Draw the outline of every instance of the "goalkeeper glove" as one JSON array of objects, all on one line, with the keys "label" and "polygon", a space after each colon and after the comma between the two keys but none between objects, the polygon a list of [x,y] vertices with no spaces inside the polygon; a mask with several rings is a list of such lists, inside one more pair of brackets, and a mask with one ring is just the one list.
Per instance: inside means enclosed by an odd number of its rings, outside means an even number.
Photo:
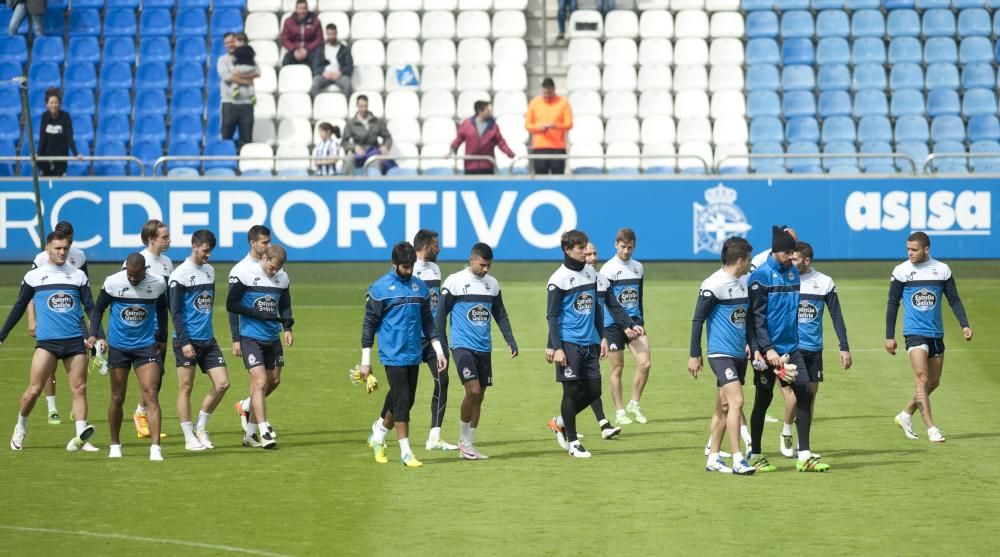
[{"label": "goalkeeper glove", "polygon": [[794,381],[798,374],[797,366],[795,364],[789,363],[790,357],[788,354],[784,354],[781,358],[782,365],[777,368],[773,371],[779,380],[786,384],[790,384]]},{"label": "goalkeeper glove", "polygon": [[103,356],[102,344],[98,343],[95,348],[95,355],[90,359],[89,364],[90,371],[95,371],[103,375],[108,375],[108,362]]},{"label": "goalkeeper glove", "polygon": [[366,377],[362,377],[360,370],[356,367],[349,370],[349,378],[353,384],[365,384],[366,392],[370,394],[378,389],[378,384],[377,379],[373,373],[369,373]]}]

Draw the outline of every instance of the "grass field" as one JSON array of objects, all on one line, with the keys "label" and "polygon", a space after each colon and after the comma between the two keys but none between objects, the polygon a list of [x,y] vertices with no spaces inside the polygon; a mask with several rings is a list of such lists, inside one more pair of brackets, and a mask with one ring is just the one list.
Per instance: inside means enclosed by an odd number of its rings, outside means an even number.
[{"label": "grass field", "polygon": [[[233,388],[208,425],[218,449],[207,453],[185,453],[176,414],[176,380],[170,356],[162,392],[165,463],[148,462],[146,441],[136,439],[130,422],[124,426],[124,460],[107,459],[107,379],[94,375],[89,385],[90,421],[97,426],[98,455],[65,452],[73,425],[48,426],[42,399],[31,416],[24,451],[0,450],[0,555],[379,555],[480,554],[497,555],[748,554],[881,555],[992,554],[1000,495],[998,469],[998,287],[999,262],[960,262],[952,265],[976,335],[973,343],[962,343],[954,317],[946,310],[947,362],[943,386],[933,399],[936,416],[949,441],[943,445],[905,439],[891,421],[911,392],[912,376],[904,356],[889,357],[882,349],[886,280],[894,262],[818,265],[838,280],[856,366],[846,373],[838,368],[832,327],[827,326],[827,377],[818,401],[812,446],[834,467],[827,474],[800,474],[777,453],[778,427],[768,424],[765,449],[780,471],[746,478],[704,473],[704,448],[714,390],[710,375],[693,381],[685,371],[690,320],[699,281],[714,270],[713,264],[647,264],[647,324],[653,347],[653,371],[642,405],[650,424],[627,426],[619,440],[602,441],[589,410],[579,420],[592,460],[573,460],[560,450],[544,424],[557,412],[561,392],[543,358],[545,281],[556,264],[497,263],[496,268],[522,354],[510,361],[496,333],[495,387],[488,391],[477,443],[489,462],[460,461],[455,454],[423,452],[429,419],[430,377],[423,369],[411,434],[424,469],[402,469],[394,436],[389,451],[390,465],[375,465],[364,440],[381,405],[383,392],[368,396],[347,381],[347,369],[357,362],[364,289],[388,264],[290,265],[297,323],[295,347],[287,351],[282,387],[269,399],[270,416],[279,434],[280,449],[272,452],[240,448],[239,422],[230,405],[246,392],[246,375],[237,358],[229,358]],[[32,346],[22,321],[0,353],[0,433],[6,436],[14,425]],[[24,267],[0,265],[0,317],[6,315]],[[453,380],[444,437],[456,443],[461,383]],[[70,410],[68,388],[61,384],[58,405],[66,420]],[[216,333],[228,336],[222,304],[216,307]],[[94,265],[90,272],[96,285],[112,267]],[[194,399],[201,400],[207,380],[199,375]],[[129,412],[137,396],[134,381],[125,406]],[[177,247],[169,253],[177,261],[187,254]],[[614,412],[605,381],[604,405]],[[443,263],[445,275],[461,265]]]}]

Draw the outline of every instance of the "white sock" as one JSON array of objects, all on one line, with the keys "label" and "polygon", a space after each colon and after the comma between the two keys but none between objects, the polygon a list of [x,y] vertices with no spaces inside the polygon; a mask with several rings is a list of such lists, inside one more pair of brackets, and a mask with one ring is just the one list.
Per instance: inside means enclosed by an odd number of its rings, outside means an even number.
[{"label": "white sock", "polygon": [[262,440],[264,435],[270,428],[269,422],[265,421],[257,424],[259,434]]},{"label": "white sock", "polygon": [[712,464],[716,462],[719,458],[719,454],[717,453],[710,453],[707,460],[708,464]]},{"label": "white sock", "polygon": [[807,450],[802,451],[801,449],[798,453],[798,460],[803,462],[811,458],[811,451]]},{"label": "white sock", "polygon": [[46,400],[48,408],[49,413],[57,412],[56,396],[46,396]]},{"label": "white sock", "polygon": [[441,437],[441,427],[431,427],[429,435],[429,441],[436,442],[440,441]]},{"label": "white sock", "polygon": [[711,441],[711,436],[710,436],[706,443],[706,447],[710,447]]},{"label": "white sock", "polygon": [[257,429],[257,424],[252,422],[247,422],[245,430],[245,434],[247,438],[251,437],[255,433]]},{"label": "white sock", "polygon": [[161,453],[161,449],[160,445],[156,444],[157,445],[151,445],[150,448],[150,455],[160,455]]},{"label": "white sock", "polygon": [[599,420],[598,425],[603,429],[605,426],[610,425],[608,420],[605,418],[606,419]]},{"label": "white sock", "polygon": [[562,416],[561,415],[556,417],[556,422],[559,427],[565,427],[564,421]]},{"label": "white sock", "polygon": [[782,431],[782,435],[785,436],[791,436],[792,434],[792,428],[791,424],[787,423],[784,423],[783,426]]},{"label": "white sock", "polygon": [[87,426],[87,420],[76,420],[75,423],[76,435],[79,437],[86,428]]},{"label": "white sock", "polygon": [[471,423],[462,421],[460,423],[460,443],[471,443]]},{"label": "white sock", "polygon": [[27,427],[27,417],[25,416],[19,415],[17,424],[21,429],[26,431]]},{"label": "white sock", "polygon": [[389,430],[385,427],[383,422],[380,420],[377,425],[374,431],[374,441],[378,443],[384,443],[384,442]]},{"label": "white sock", "polygon": [[251,399],[252,398],[248,397],[247,398],[240,401],[241,406],[245,413],[250,411]]},{"label": "white sock", "polygon": [[211,415],[211,414],[200,410],[198,419],[196,425],[196,431],[206,431],[207,427],[207,422]]},{"label": "white sock", "polygon": [[135,413],[140,414],[145,414],[147,413],[147,409],[146,407],[141,405],[137,405],[135,412]]},{"label": "white sock", "polygon": [[408,438],[400,438],[398,442],[400,447],[401,456],[405,457],[406,455],[411,454],[411,450]]},{"label": "white sock", "polygon": [[471,445],[474,441],[475,436],[477,431],[477,427],[471,427],[470,425],[468,441]]},{"label": "white sock", "polygon": [[742,439],[746,445],[750,445],[751,439],[750,433],[748,427],[745,425],[741,425],[740,430],[740,434]]},{"label": "white sock", "polygon": [[906,420],[911,420],[913,415],[908,413],[904,410],[900,412],[900,415],[901,419]]},{"label": "white sock", "polygon": [[734,466],[744,461],[745,460],[744,455],[740,452],[735,452],[732,457]]},{"label": "white sock", "polygon": [[630,406],[638,406],[639,404],[640,403],[636,400],[630,400],[628,404]]},{"label": "white sock", "polygon": [[186,442],[194,437],[194,435],[192,426],[192,422],[188,421],[180,424],[185,440]]}]

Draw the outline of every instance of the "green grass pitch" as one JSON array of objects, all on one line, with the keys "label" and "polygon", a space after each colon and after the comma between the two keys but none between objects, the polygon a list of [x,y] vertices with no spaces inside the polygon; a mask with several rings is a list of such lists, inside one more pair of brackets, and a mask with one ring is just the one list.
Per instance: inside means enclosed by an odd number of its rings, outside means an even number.
[{"label": "green grass pitch", "polygon": [[[44,399],[31,415],[24,451],[0,450],[0,555],[419,555],[464,553],[496,555],[705,555],[715,553],[849,555],[981,555],[993,552],[998,490],[998,313],[998,262],[959,262],[952,266],[976,335],[972,343],[961,342],[958,325],[946,307],[947,361],[942,386],[933,399],[936,418],[949,440],[943,445],[905,439],[892,420],[912,391],[912,375],[904,356],[889,357],[882,348],[886,284],[893,262],[817,264],[838,282],[856,364],[849,372],[836,366],[836,342],[827,317],[827,374],[818,399],[812,446],[833,466],[826,474],[801,474],[777,453],[779,427],[768,423],[765,450],[780,471],[746,478],[705,473],[703,452],[715,386],[710,374],[693,381],[686,372],[688,336],[697,287],[714,264],[647,264],[647,324],[653,348],[653,370],[642,404],[650,424],[627,426],[619,440],[602,441],[589,409],[578,422],[594,458],[580,462],[561,452],[545,424],[558,410],[560,391],[543,359],[545,282],[555,263],[496,263],[496,268],[522,354],[512,361],[495,330],[495,387],[488,390],[477,442],[490,461],[463,462],[453,453],[424,452],[432,380],[423,367],[412,424],[412,440],[425,468],[404,470],[392,434],[388,465],[376,465],[364,441],[385,393],[369,396],[348,381],[347,370],[357,362],[364,289],[389,264],[289,264],[297,324],[295,346],[287,351],[282,386],[268,401],[281,449],[271,452],[242,448],[233,402],[246,393],[246,374],[237,358],[228,357],[233,387],[208,425],[218,448],[208,453],[186,453],[176,416],[176,379],[170,355],[160,399],[164,409],[164,463],[148,462],[148,441],[136,439],[130,422],[123,426],[125,459],[107,460],[107,378],[92,374],[89,384],[90,420],[97,428],[98,454],[68,453],[63,449],[72,432],[69,393],[60,370],[59,408],[67,422],[58,427],[46,424]],[[14,425],[32,348],[23,320],[0,352],[0,432],[6,437]],[[6,316],[24,266],[0,266],[0,313]],[[444,438],[456,443],[461,385],[453,376]],[[216,333],[228,338],[223,303],[216,306]],[[95,264],[90,272],[96,286],[112,268]],[[203,397],[207,380],[199,374],[194,399]],[[137,399],[134,380],[125,404],[128,413]],[[445,275],[460,269],[460,263],[442,263]],[[187,251],[177,246],[169,254],[178,262]],[[605,378],[604,404],[614,412]],[[631,356],[626,357],[626,382],[631,380]],[[216,265],[223,277],[231,264]]]}]

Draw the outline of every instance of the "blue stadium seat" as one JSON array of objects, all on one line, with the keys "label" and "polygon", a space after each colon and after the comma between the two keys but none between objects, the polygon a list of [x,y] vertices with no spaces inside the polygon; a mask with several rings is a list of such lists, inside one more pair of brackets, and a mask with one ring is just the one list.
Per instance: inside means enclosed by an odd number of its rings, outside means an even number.
[{"label": "blue stadium seat", "polygon": [[[13,141],[7,140],[0,140],[0,157],[16,156],[16,149]],[[0,177],[9,177],[14,175],[14,161],[0,159]],[[2,118],[3,114],[0,114],[0,118]]]},{"label": "blue stadium seat", "polygon": [[852,14],[851,23],[851,33],[854,38],[867,37],[872,37],[881,38],[885,35],[886,25],[881,12],[875,9],[866,9],[856,11]]},{"label": "blue stadium seat", "polygon": [[14,116],[0,114],[0,141],[5,141],[15,143],[20,140],[21,132],[19,120]]},{"label": "blue stadium seat", "polygon": [[169,36],[157,36],[147,37],[143,36],[140,41],[138,55],[140,63],[156,62],[168,64],[172,61],[170,42]]},{"label": "blue stadium seat", "polygon": [[775,65],[780,62],[779,50],[776,41],[772,39],[752,39],[747,42],[746,49],[746,62],[748,65],[763,64],[770,64]]},{"label": "blue stadium seat", "polygon": [[[67,176],[74,177],[90,176],[92,172],[92,163],[88,160],[83,161],[77,160],[70,160],[67,165]],[[75,142],[79,154],[83,156],[91,156],[91,150],[89,141],[83,141],[79,140],[77,135]],[[74,135],[76,135],[76,129],[74,125]]]},{"label": "blue stadium seat", "polygon": [[816,30],[818,38],[835,37],[845,38],[849,36],[850,26],[847,13],[839,9],[828,9],[818,13],[816,21]]},{"label": "blue stadium seat", "polygon": [[169,80],[166,66],[161,63],[150,62],[152,63],[143,63],[138,66],[136,77],[136,90],[157,89],[164,90],[168,88]]},{"label": "blue stadium seat", "polygon": [[781,122],[777,117],[759,117],[752,120],[750,124],[749,133],[749,141],[751,145],[760,143],[783,142],[784,134]]},{"label": "blue stadium seat", "polygon": [[885,116],[888,112],[888,104],[884,92],[873,90],[865,90],[855,93],[853,114],[859,118],[867,116]]},{"label": "blue stadium seat", "polygon": [[166,143],[167,137],[167,132],[163,116],[149,115],[137,117],[134,124],[132,142],[152,142],[162,147]]},{"label": "blue stadium seat", "polygon": [[141,12],[140,21],[140,34],[144,39],[156,36],[170,36],[173,30],[173,22],[171,14],[167,9],[145,9]]},{"label": "blue stadium seat", "polygon": [[925,142],[929,139],[927,120],[919,116],[905,116],[897,119],[895,126],[895,140],[897,143],[906,142]]},{"label": "blue stadium seat", "polygon": [[94,9],[99,10],[104,8],[105,4],[105,0],[75,0],[73,3],[73,10],[86,9]]},{"label": "blue stadium seat", "polygon": [[[819,157],[814,158],[796,158],[787,160],[787,164],[792,173],[799,174],[822,174],[822,169]],[[819,147],[814,143],[797,142],[795,143],[790,143],[787,150],[788,154],[819,154]]]},{"label": "blue stadium seat", "polygon": [[[235,144],[232,140],[211,140],[206,143],[204,154],[206,156],[237,156]],[[237,160],[232,160],[228,161],[204,161],[205,175],[232,175],[236,169],[237,165]],[[215,171],[228,171],[228,174],[224,173],[218,173]]]},{"label": "blue stadium seat", "polygon": [[[896,152],[905,155],[915,162],[918,173],[922,171],[923,165],[928,155],[928,148],[926,142],[903,142],[896,144]],[[896,164],[897,168],[903,171],[911,171],[910,163],[904,160],[896,159]]]},{"label": "blue stadium seat", "polygon": [[175,118],[179,116],[185,116],[189,115],[201,118],[204,112],[204,104],[201,89],[173,89],[171,96],[170,107],[170,112],[171,118]]},{"label": "blue stadium seat", "polygon": [[993,23],[993,35],[1000,35],[1000,5],[996,6],[993,6],[994,10]]},{"label": "blue stadium seat", "polygon": [[76,8],[70,11],[69,26],[69,33],[71,37],[76,36],[99,36],[101,32],[101,18],[97,9],[78,9]]},{"label": "blue stadium seat", "polygon": [[781,87],[786,91],[806,90],[811,91],[815,88],[816,84],[814,72],[812,66],[800,65],[793,65],[791,66],[785,66],[782,72],[781,79]]},{"label": "blue stadium seat", "polygon": [[958,34],[960,38],[975,36],[988,37],[991,35],[991,26],[989,13],[985,10],[980,8],[978,9],[964,9],[959,13],[958,24]]},{"label": "blue stadium seat", "polygon": [[215,138],[217,139],[221,137],[221,118],[218,110],[213,111],[210,107],[208,110],[209,113],[206,120],[206,137],[211,138]]},{"label": "blue stadium seat", "polygon": [[961,41],[959,52],[959,60],[961,64],[986,63],[992,63],[994,56],[994,47],[990,39],[983,37],[968,37]]},{"label": "blue stadium seat", "polygon": [[97,75],[94,63],[86,63],[81,62],[77,63],[68,63],[64,78],[66,88],[79,88],[94,89],[97,85]]},{"label": "blue stadium seat", "polygon": [[[985,157],[981,158],[971,158],[970,162],[973,172],[980,173],[995,173],[1000,172],[1000,157]],[[1000,153],[1000,142],[994,141],[978,141],[972,143],[970,147],[970,152],[975,153],[988,153],[993,154]]]},{"label": "blue stadium seat", "polygon": [[962,114],[967,118],[973,116],[997,114],[997,98],[993,91],[988,89],[971,89],[964,92],[962,107]]},{"label": "blue stadium seat", "polygon": [[858,140],[863,143],[870,142],[887,142],[892,140],[892,129],[888,118],[881,116],[871,116],[862,118],[858,122]]},{"label": "blue stadium seat", "polygon": [[119,116],[130,116],[132,112],[130,93],[129,89],[119,88],[112,89],[101,89],[98,102],[98,108],[101,118],[114,115]]},{"label": "blue stadium seat", "polygon": [[88,144],[93,141],[95,133],[92,116],[83,115],[71,115],[74,131],[74,135],[75,143],[79,146],[84,143]]},{"label": "blue stadium seat", "polygon": [[16,77],[19,77],[23,75],[23,68],[21,64],[8,62],[0,62],[0,83],[6,83],[8,87],[13,87],[11,80]]},{"label": "blue stadium seat", "polygon": [[767,37],[765,38],[773,38],[777,36],[779,32],[779,25],[777,15],[771,11],[749,12],[746,17],[745,29],[746,37],[749,39]]},{"label": "blue stadium seat", "polygon": [[200,116],[187,116],[175,117],[171,116],[170,139],[170,143],[185,142],[193,142],[201,144],[203,135],[202,120]]},{"label": "blue stadium seat", "polygon": [[[201,155],[198,143],[189,141],[172,141],[168,148],[168,156],[173,156],[196,157]],[[200,163],[195,159],[172,161],[166,163],[168,175],[182,176],[191,174],[190,170],[197,174]],[[188,172],[175,172],[182,169],[188,169]]]},{"label": "blue stadium seat", "polygon": [[221,103],[221,97],[220,92],[218,88],[208,88],[207,91],[206,101],[205,104],[206,108],[211,107],[220,107]]},{"label": "blue stadium seat", "polygon": [[939,116],[932,120],[930,131],[930,140],[936,143],[946,141],[953,141],[964,142],[966,138],[966,132],[963,120],[957,116]]},{"label": "blue stadium seat", "polygon": [[58,64],[51,63],[35,63],[30,66],[28,76],[28,87],[32,89],[46,89],[51,87],[60,88],[62,83],[61,74]]},{"label": "blue stadium seat", "polygon": [[926,64],[941,63],[957,63],[958,59],[957,54],[957,48],[954,39],[946,37],[933,37],[927,39],[924,44],[924,60]]},{"label": "blue stadium seat", "polygon": [[820,92],[831,90],[848,90],[851,84],[851,73],[847,66],[843,64],[835,65],[823,65],[819,66],[817,81],[818,83],[818,88]]},{"label": "blue stadium seat", "polygon": [[924,37],[953,37],[956,33],[956,26],[954,16],[950,10],[946,9],[931,9],[924,12],[922,29]]},{"label": "blue stadium seat", "polygon": [[784,12],[781,17],[780,32],[783,38],[811,38],[815,35],[814,22],[810,12],[803,10],[795,10]]},{"label": "blue stadium seat", "polygon": [[755,91],[748,94],[747,99],[747,117],[754,118],[764,116],[773,116],[777,117],[782,115],[780,103],[777,93],[770,91]]},{"label": "blue stadium seat", "polygon": [[765,10],[774,10],[774,4],[773,0],[741,0],[741,8],[746,12]]},{"label": "blue stadium seat", "polygon": [[65,16],[64,10],[58,9],[53,9],[51,2],[43,18],[43,30],[46,36],[62,37],[66,33]]},{"label": "blue stadium seat", "polygon": [[78,63],[96,63],[100,62],[101,53],[97,38],[89,36],[83,37],[71,37],[69,41],[67,56],[67,69]]},{"label": "blue stadium seat", "polygon": [[228,8],[224,9],[214,9],[211,18],[211,36],[220,36],[230,32],[239,32],[243,31],[243,20],[242,11],[238,9]]},{"label": "blue stadium seat", "polygon": [[29,112],[35,125],[33,129],[37,130],[40,123],[40,116],[47,108],[45,94],[48,88],[29,88],[28,90],[29,108]]},{"label": "blue stadium seat", "polygon": [[133,84],[131,67],[128,63],[116,62],[115,63],[103,64],[100,71],[99,84],[100,88],[105,89],[121,88],[124,89],[131,89]]},{"label": "blue stadium seat", "polygon": [[880,9],[881,0],[845,0],[845,8],[850,11],[855,11],[865,9]]},{"label": "blue stadium seat", "polygon": [[106,7],[110,9],[113,8],[129,8],[133,10],[133,11],[139,8],[139,0],[106,0]]},{"label": "blue stadium seat", "polygon": [[890,79],[889,81],[891,89],[895,90],[902,89],[923,89],[925,81],[923,72],[920,66],[916,64],[905,63],[892,66],[890,73]]},{"label": "blue stadium seat", "polygon": [[789,118],[786,123],[785,136],[789,143],[796,142],[804,142],[817,143],[820,138],[820,131],[819,126],[815,118],[811,117],[799,117],[797,118]]},{"label": "blue stadium seat", "polygon": [[902,89],[893,92],[890,109],[891,115],[895,118],[908,115],[914,115],[925,116],[925,100],[921,91],[914,89]]},{"label": "blue stadium seat", "polygon": [[948,63],[928,64],[926,76],[925,88],[929,90],[940,89],[958,89],[960,83],[958,69],[954,64]]},{"label": "blue stadium seat", "polygon": [[[936,173],[943,174],[965,174],[969,172],[968,163],[968,159],[957,157],[947,157],[933,160],[932,167]],[[934,144],[933,150],[934,154],[943,153],[949,154],[954,153],[965,153],[966,151],[963,143],[956,141],[945,141]]]},{"label": "blue stadium seat", "polygon": [[204,67],[200,64],[188,62],[179,62],[174,66],[171,86],[175,90],[179,88],[185,89],[190,88],[204,88],[205,84],[205,78]]},{"label": "blue stadium seat", "polygon": [[961,107],[957,91],[949,89],[933,89],[928,92],[927,99],[927,112],[930,117],[935,117],[945,115],[959,115],[961,111]]},{"label": "blue stadium seat", "polygon": [[103,115],[98,119],[97,134],[97,143],[99,147],[102,142],[129,142],[131,134],[131,128],[128,117],[123,115]]},{"label": "blue stadium seat", "polygon": [[129,64],[134,64],[136,57],[136,53],[134,44],[134,40],[130,37],[114,36],[116,37],[110,37],[105,40],[103,51],[103,63],[122,62]]},{"label": "blue stadium seat", "polygon": [[848,116],[837,116],[824,119],[822,126],[821,137],[822,143],[826,144],[834,142],[849,142],[853,143],[857,140],[855,126],[853,119]]},{"label": "blue stadium seat", "polygon": [[951,0],[916,0],[916,7],[921,10],[940,9],[948,9],[951,5]]},{"label": "blue stadium seat", "polygon": [[919,37],[921,33],[921,24],[919,16],[916,11],[908,9],[898,9],[889,12],[887,22],[887,34],[891,37]]},{"label": "blue stadium seat", "polygon": [[920,64],[924,62],[922,54],[923,49],[919,39],[912,37],[900,37],[891,39],[889,47],[889,64],[908,63],[915,63]]},{"label": "blue stadium seat", "polygon": [[815,62],[814,48],[811,39],[801,38],[791,38],[783,41],[781,48],[781,58],[783,65],[805,64],[810,65]]},{"label": "blue stadium seat", "polygon": [[784,12],[792,10],[806,10],[810,8],[809,0],[774,0],[774,5],[777,10]]},{"label": "blue stadium seat", "polygon": [[776,91],[780,86],[778,70],[776,66],[769,64],[758,64],[747,67],[746,76],[746,87],[747,91],[752,91],[765,90]]},{"label": "blue stadium seat", "polygon": [[175,32],[175,37],[190,36],[199,36],[204,37],[208,32],[208,22],[204,9],[178,9],[174,30]]},{"label": "blue stadium seat", "polygon": [[[857,165],[857,158],[824,157],[821,162],[823,168],[832,174],[856,174],[860,172]],[[822,152],[826,154],[840,155],[841,154],[855,154],[857,150],[853,142],[841,141],[824,144]]]},{"label": "blue stadium seat", "polygon": [[194,62],[204,65],[208,58],[205,40],[201,37],[182,37],[176,43],[174,49],[174,58],[179,61]]},{"label": "blue stadium seat", "polygon": [[225,6],[223,0],[216,0],[213,2],[210,0],[177,0],[178,6],[180,8],[198,8],[206,10],[210,7],[210,4],[214,4],[214,8],[217,9],[224,7],[236,7],[243,8],[243,3]]},{"label": "blue stadium seat", "polygon": [[911,10],[916,7],[916,0],[884,0],[883,5],[886,10],[890,10],[890,14],[894,10],[909,9]]},{"label": "blue stadium seat", "polygon": [[786,118],[793,118],[799,116],[815,116],[816,112],[816,101],[812,92],[806,91],[792,91],[784,94],[782,102],[782,111]]},{"label": "blue stadium seat", "polygon": [[31,59],[33,64],[43,62],[48,62],[62,64],[65,58],[63,42],[61,38],[43,36],[35,38],[32,47]]},{"label": "blue stadium seat", "polygon": [[[1000,41],[998,41],[995,51],[995,58],[999,63],[1000,61]],[[1000,10],[997,11],[998,15],[1000,15]]]},{"label": "blue stadium seat", "polygon": [[875,64],[884,64],[886,60],[885,46],[883,40],[879,38],[866,37],[857,39],[854,41],[852,49],[852,62],[855,64],[864,64],[868,63]]},{"label": "blue stadium seat", "polygon": [[[787,172],[784,159],[778,158],[750,158],[750,164],[752,171],[758,174],[783,174]],[[781,143],[775,142],[773,143],[762,143],[754,145],[751,150],[751,153],[757,155],[775,155],[784,153]]]},{"label": "blue stadium seat", "polygon": [[16,118],[20,116],[22,110],[20,92],[17,88],[11,87],[4,87],[0,89],[0,115],[9,116]]},{"label": "blue stadium seat", "polygon": [[820,93],[819,98],[819,115],[824,118],[832,116],[842,116],[852,114],[851,97],[846,91],[838,90],[828,90]]},{"label": "blue stadium seat", "polygon": [[[151,175],[153,167],[157,159],[164,155],[164,149],[162,143],[134,140],[132,144],[131,155],[139,159],[145,167],[146,175]],[[136,165],[132,162],[132,174],[136,176]]]},{"label": "blue stadium seat", "polygon": [[109,9],[106,13],[104,19],[104,37],[119,36],[127,36],[134,37],[137,30],[136,19],[136,15],[134,11],[130,9]]},{"label": "blue stadium seat", "polygon": [[92,117],[96,112],[96,106],[93,89],[87,89],[67,88],[64,93],[63,105],[66,111],[73,115],[89,116]]},{"label": "blue stadium seat", "polygon": [[[213,0],[213,9],[228,8],[235,8],[240,10],[244,10],[246,4],[245,0]],[[190,0],[180,0],[183,1],[192,1]],[[208,1],[206,0],[200,0],[203,1]]]},{"label": "blue stadium seat", "polygon": [[810,5],[813,11],[817,11],[824,10],[828,11],[835,10],[842,10],[844,7],[844,0],[811,0]]},{"label": "blue stadium seat", "polygon": [[996,141],[1000,140],[1000,120],[994,115],[981,115],[970,118],[968,122],[968,139],[973,142],[980,141]]},{"label": "blue stadium seat", "polygon": [[847,40],[843,38],[824,38],[819,41],[816,53],[816,60],[819,65],[844,65],[850,63],[850,51]]},{"label": "blue stadium seat", "polygon": [[28,52],[25,40],[23,36],[17,35],[12,37],[0,36],[0,62],[21,64],[22,65],[27,62],[28,56]]},{"label": "blue stadium seat", "polygon": [[885,90],[888,84],[884,67],[878,64],[859,64],[854,69],[852,87],[855,90],[864,90],[868,89]]},{"label": "blue stadium seat", "polygon": [[[952,8],[959,10],[970,8],[981,8],[985,5],[983,0],[952,0],[950,4]],[[996,0],[985,0],[985,4],[988,8],[993,9],[1000,7],[1000,3]]]},{"label": "blue stadium seat", "polygon": [[964,89],[989,88],[993,88],[997,86],[996,76],[991,63],[979,63],[977,64],[969,64],[964,66],[961,73],[961,87]]},{"label": "blue stadium seat", "polygon": [[[126,176],[126,165],[124,161],[95,161],[93,165],[95,176]],[[120,141],[104,141],[98,142],[95,151],[95,156],[110,156],[123,157],[127,155],[124,140]]]},{"label": "blue stadium seat", "polygon": [[137,117],[142,116],[158,116],[162,117],[166,115],[168,107],[165,91],[162,89],[146,89],[137,91],[135,99],[135,113]]},{"label": "blue stadium seat", "polygon": [[[859,164],[865,173],[880,174],[894,174],[896,171],[892,158],[863,158],[859,160]],[[893,153],[891,145],[886,141],[874,141],[861,144],[859,152],[867,154],[889,154]]]}]

